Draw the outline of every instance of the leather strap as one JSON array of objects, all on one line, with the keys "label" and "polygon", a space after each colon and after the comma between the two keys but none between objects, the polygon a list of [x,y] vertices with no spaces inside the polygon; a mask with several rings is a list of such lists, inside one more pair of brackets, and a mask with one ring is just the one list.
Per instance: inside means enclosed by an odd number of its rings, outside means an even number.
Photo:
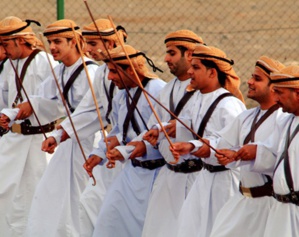
[{"label": "leather strap", "polygon": [[287,146],[285,151],[284,164],[284,168],[286,180],[288,186],[291,193],[291,195],[294,191],[294,188],[292,175],[290,165],[288,150],[288,148],[293,139],[297,134],[299,131],[299,124],[298,124],[290,137],[288,133],[287,140]]},{"label": "leather strap", "polygon": [[55,127],[55,122],[51,122],[51,123],[40,126],[31,126],[31,124],[29,120],[27,118],[25,121],[20,124],[13,124],[11,128],[11,130],[12,132],[21,134],[26,135],[30,135],[47,133],[53,131]]},{"label": "leather strap", "polygon": [[203,168],[207,170],[211,173],[220,172],[230,170],[227,168],[223,165],[216,165],[216,166],[208,164],[204,162],[203,163]]},{"label": "leather strap", "polygon": [[21,73],[19,79],[17,74],[16,76],[15,74],[15,81],[17,89],[17,94],[14,101],[12,105],[13,109],[17,104],[19,98],[22,103],[23,99],[21,94],[22,84],[28,67],[31,62],[34,58],[41,50],[37,49],[35,49],[28,57],[25,62],[22,68]]},{"label": "leather strap", "polygon": [[[103,79],[103,86],[105,91],[106,97],[108,101],[108,106],[107,111],[105,116],[106,120],[110,125],[111,123],[111,122],[109,118],[110,112],[111,114],[112,106],[113,94],[115,86],[115,85],[112,81],[110,84],[109,89],[109,93],[108,90],[105,85],[105,79]],[[107,67],[105,67],[104,72],[104,78],[106,75],[106,71]]]},{"label": "leather strap", "polygon": [[230,96],[234,96],[230,93],[223,93],[215,99],[215,100],[211,105],[207,111],[205,115],[202,120],[197,133],[200,137],[202,137],[206,126],[211,116],[219,102],[224,98]]},{"label": "leather strap", "polygon": [[[76,79],[83,69],[84,67],[84,63],[80,64],[70,77],[67,82],[63,89],[63,94],[64,98],[66,101],[71,112],[73,112],[75,110],[71,105],[68,98],[68,93],[72,85]],[[98,64],[92,61],[86,61],[85,64],[88,65],[98,65]]]},{"label": "leather strap", "polygon": [[287,184],[290,191],[290,193],[285,195],[275,194],[274,192],[274,196],[278,201],[282,202],[291,203],[298,205],[299,205],[299,196],[298,194],[299,192],[294,190],[293,180],[290,167],[288,149],[292,141],[299,131],[299,123],[296,127],[292,134],[290,135],[291,126],[294,119],[294,116],[291,121],[287,130],[286,139],[285,143],[284,150],[275,168],[273,173],[275,174],[276,171],[279,165],[283,160],[284,162],[284,170]]},{"label": "leather strap", "polygon": [[247,188],[242,186],[242,184],[240,181],[239,189],[240,193],[245,196],[248,197],[255,198],[267,196],[273,196],[273,185],[272,187],[273,182],[271,178],[268,175],[267,178],[268,180],[264,185],[260,186],[253,187]]},{"label": "leather strap", "polygon": [[201,159],[188,159],[183,162],[175,165],[172,165],[168,163],[166,163],[167,168],[175,172],[182,173],[190,173],[200,171],[203,167],[203,163]]},{"label": "leather strap", "polygon": [[[170,95],[169,105],[170,111],[174,113],[174,115],[178,116],[185,105],[189,100],[192,96],[194,94],[195,90],[188,92],[186,92],[182,98],[180,100],[175,109],[174,107],[173,96],[173,92],[175,84],[175,81]],[[171,119],[174,119],[174,117],[175,116],[171,115]]]},{"label": "leather strap", "polygon": [[139,167],[147,169],[152,170],[156,169],[162,166],[166,163],[164,159],[160,159],[150,160],[141,161],[136,159],[131,159],[131,164],[132,162],[133,167]]},{"label": "leather strap", "polygon": [[[274,112],[279,108],[279,106],[278,104],[274,104],[276,105],[271,106],[263,116],[256,122],[259,114],[260,113],[260,109],[253,120],[250,131],[245,138],[243,142],[243,145],[247,144],[251,141],[252,142],[254,142],[255,138],[255,134],[260,125]],[[271,186],[272,184],[272,179],[269,175],[265,175],[269,182],[270,179],[271,181]]]},{"label": "leather strap", "polygon": [[[123,125],[123,141],[122,139],[123,144],[126,144],[126,139],[129,126],[130,121],[132,124],[132,126],[136,134],[139,135],[140,133],[140,129],[136,120],[134,116],[134,111],[136,108],[137,104],[142,92],[142,90],[139,86],[137,89],[137,90],[134,95],[133,100],[130,104],[129,99],[127,94],[126,96],[127,112]],[[145,87],[150,80],[149,78],[144,78],[142,82],[143,87]]]},{"label": "leather strap", "polygon": [[254,139],[256,131],[261,124],[274,112],[280,107],[278,106],[280,105],[276,104],[272,106],[271,106],[263,116],[256,122],[257,118],[259,114],[260,110],[259,111],[256,115],[252,123],[251,129],[247,136],[246,136],[242,145],[247,144],[251,141],[252,142],[254,142]]},{"label": "leather strap", "polygon": [[4,68],[4,65],[8,58],[6,58],[1,62],[0,67],[0,74],[1,74]]}]

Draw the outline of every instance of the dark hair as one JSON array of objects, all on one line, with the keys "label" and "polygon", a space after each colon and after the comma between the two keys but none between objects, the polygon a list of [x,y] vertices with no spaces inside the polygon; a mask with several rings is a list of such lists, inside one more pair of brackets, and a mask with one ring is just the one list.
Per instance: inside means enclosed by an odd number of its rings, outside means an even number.
[{"label": "dark hair", "polygon": [[[78,53],[80,53],[79,46],[77,45],[77,43],[76,43],[76,46],[75,46]],[[67,42],[70,42],[71,40],[75,38],[66,38]],[[78,40],[79,43],[80,41]],[[77,42],[77,41],[76,42]]]},{"label": "dark hair", "polygon": [[[18,39],[18,40],[22,37],[15,37],[17,38],[13,38],[10,40],[14,41],[14,45],[17,46],[16,40]],[[26,41],[25,40],[25,44],[24,45],[29,48],[33,47],[32,46],[31,44]],[[2,46],[2,41],[1,44]]]},{"label": "dark hair", "polygon": [[122,68],[122,70],[126,71],[127,69],[127,67],[128,69],[130,65],[121,64],[117,64],[118,66]]},{"label": "dark hair", "polygon": [[220,70],[217,65],[214,61],[201,59],[201,63],[206,67],[208,68],[212,68],[216,69],[218,76],[218,80],[221,86],[224,87],[225,85],[226,78],[226,74],[224,72],[220,71]]},{"label": "dark hair", "polygon": [[185,47],[180,45],[175,46],[180,50],[181,54],[181,57],[184,57],[184,53],[189,49]]}]

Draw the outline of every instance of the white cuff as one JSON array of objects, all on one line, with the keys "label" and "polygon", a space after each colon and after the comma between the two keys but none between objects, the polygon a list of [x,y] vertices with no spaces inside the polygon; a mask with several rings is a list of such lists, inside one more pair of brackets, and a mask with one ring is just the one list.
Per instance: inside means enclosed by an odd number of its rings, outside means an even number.
[{"label": "white cuff", "polygon": [[121,153],[124,158],[124,161],[123,162],[129,159],[129,158],[131,154],[135,148],[135,146],[129,145],[125,146],[116,146],[115,149],[116,149]]},{"label": "white cuff", "polygon": [[196,151],[203,146],[203,142],[202,142],[199,140],[192,140],[188,142],[194,145],[194,149],[189,153],[197,152]]},{"label": "white cuff", "polygon": [[63,133],[63,129],[58,129],[60,130],[53,130],[51,134],[49,135],[52,136],[56,141],[57,145],[59,145],[61,141],[61,138]]}]

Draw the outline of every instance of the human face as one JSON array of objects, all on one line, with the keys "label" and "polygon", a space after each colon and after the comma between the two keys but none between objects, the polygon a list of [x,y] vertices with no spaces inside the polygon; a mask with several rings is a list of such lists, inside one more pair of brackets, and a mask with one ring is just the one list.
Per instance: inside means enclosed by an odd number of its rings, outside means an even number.
[{"label": "human face", "polygon": [[180,79],[180,77],[185,77],[183,76],[187,75],[187,70],[188,70],[190,66],[190,62],[188,62],[187,55],[187,51],[185,52],[183,56],[182,55],[180,50],[175,46],[168,46],[166,52],[166,54],[164,60],[167,64],[169,68],[171,73]]},{"label": "human face", "polygon": [[[125,89],[125,84],[126,86],[126,87],[131,88],[137,86],[131,81],[133,80],[127,77],[121,68],[116,68],[114,64],[108,62],[107,65],[109,70],[108,79],[112,81],[120,90],[123,89]],[[127,75],[130,75],[132,77],[129,72],[128,67],[125,71]]]},{"label": "human face", "polygon": [[104,51],[105,53],[106,49],[104,45],[103,42],[103,41],[99,39],[99,40],[94,39],[90,40],[86,39],[87,47],[87,52],[89,53],[91,57],[97,61],[101,60],[100,59],[100,55],[99,51]]},{"label": "human face", "polygon": [[275,100],[278,105],[282,107],[283,112],[286,112],[295,114],[297,117],[299,114],[299,89],[284,88],[280,87],[276,87],[274,86],[273,88],[275,96]]},{"label": "human face", "polygon": [[201,93],[206,93],[210,92],[211,74],[211,70],[213,69],[210,69],[203,65],[199,59],[193,58],[191,62],[191,66],[188,71],[188,75],[189,74],[191,78],[190,85],[193,87],[191,88],[197,89],[201,91]]},{"label": "human face", "polygon": [[266,101],[264,100],[269,100],[270,96],[272,95],[271,91],[271,87],[270,85],[268,76],[258,67],[255,67],[254,73],[252,74],[251,78],[247,81],[248,87],[247,97],[256,101],[259,103],[262,103]]},{"label": "human face", "polygon": [[65,64],[72,58],[72,54],[76,51],[76,45],[74,41],[76,39],[69,40],[65,38],[61,37],[48,37],[49,48],[54,59],[55,60],[63,62]]},{"label": "human face", "polygon": [[2,44],[5,51],[5,55],[11,59],[13,60],[18,59],[24,58],[23,57],[23,47],[25,46],[20,44],[20,40],[17,38],[14,39],[12,39],[2,40]]},{"label": "human face", "polygon": [[7,56],[6,57],[6,52],[2,44],[0,42],[0,61],[3,61]]}]

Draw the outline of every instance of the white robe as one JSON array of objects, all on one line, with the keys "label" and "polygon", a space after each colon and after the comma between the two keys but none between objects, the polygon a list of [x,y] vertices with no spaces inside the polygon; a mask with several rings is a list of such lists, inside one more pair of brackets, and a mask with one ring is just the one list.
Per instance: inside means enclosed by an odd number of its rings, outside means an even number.
[{"label": "white robe", "polygon": [[[26,236],[35,237],[43,236],[56,237],[79,236],[79,196],[86,185],[88,180],[88,175],[82,167],[85,161],[78,143],[76,139],[69,139],[59,145],[50,161],[48,166],[36,189],[29,216]],[[72,85],[68,94],[70,103],[73,108],[76,108],[86,93],[89,87],[85,70],[83,69]],[[52,93],[43,95],[46,96],[40,99],[36,98],[36,105],[40,108],[47,106],[55,106],[52,102],[56,100],[56,108],[62,105],[61,99],[56,86],[52,81],[47,81],[47,85],[51,85],[51,88],[47,87]],[[83,136],[79,133],[79,138],[86,158],[92,149],[94,136]],[[64,80],[68,80],[70,76],[82,62],[80,58],[76,63],[69,67],[65,71]],[[90,78],[93,82],[98,65],[87,65]],[[55,68],[57,78],[61,80],[62,64]],[[65,108],[58,108],[65,112],[59,116],[66,115]],[[85,58],[85,61],[90,59]],[[76,124],[74,123],[76,129]]]},{"label": "white robe", "polygon": [[[124,167],[120,173],[112,183],[106,194],[98,216],[93,236],[114,237],[140,237],[147,207],[149,197],[155,177],[159,169],[150,170],[139,167],[133,167],[130,160],[126,160]],[[121,90],[113,99],[113,115],[116,119],[117,123],[108,136],[116,136],[121,144],[123,131],[123,125],[127,109],[125,96],[126,92]],[[137,106],[143,117],[145,122],[147,122],[152,112],[143,94],[141,94],[137,104]],[[155,79],[149,81],[145,88],[151,95],[157,95],[165,84],[163,81]],[[130,122],[127,137],[127,142],[133,139],[136,135]],[[145,130],[145,127],[135,109],[134,114],[141,131]],[[92,153],[104,158],[105,156],[105,150],[103,145],[100,148]],[[147,157],[145,157],[135,159],[156,159],[161,157]],[[133,95],[137,88],[130,89],[131,95]],[[117,161],[116,166],[120,165]]]},{"label": "white robe", "polygon": [[[108,187],[110,187],[111,183],[117,175],[122,170],[122,165],[118,165],[112,169],[108,169],[104,166],[98,166],[93,169],[93,175],[96,181],[95,187],[93,179],[89,179],[88,183],[81,193],[80,198],[79,216],[80,234],[81,237],[87,237],[92,235],[94,228],[95,222]],[[88,137],[97,131],[101,130],[97,112],[94,103],[91,92],[88,92],[72,116],[73,121],[76,125],[77,131],[80,136]],[[107,79],[109,71],[107,65],[103,64],[97,71],[93,86],[98,105],[100,109],[100,114],[104,123],[104,127],[107,124],[105,118],[108,108],[108,100],[106,95],[105,88],[109,92],[111,81]],[[69,134],[72,139],[75,139],[69,122],[66,120],[61,124],[64,129]],[[114,124],[114,117],[110,114],[109,118],[111,122],[112,128]],[[118,92],[118,88],[115,86],[113,93],[114,96]]]},{"label": "white robe", "polygon": [[[269,213],[264,236],[266,237],[281,236],[299,236],[299,206],[292,203],[282,203],[276,200],[275,199]],[[272,160],[276,157],[276,162],[279,160],[284,149],[287,128],[291,122],[294,115],[290,114],[286,119],[286,123],[282,123],[280,127],[284,128],[282,132],[278,129],[274,135],[272,140],[269,140],[269,142],[258,147],[258,153],[256,154],[266,155]],[[297,191],[299,190],[299,174],[298,170],[299,162],[298,155],[299,157],[299,133],[297,133],[290,145],[288,149],[289,158],[292,177],[294,185],[294,190]],[[287,184],[284,169],[284,160],[278,166],[274,174],[273,179],[273,185],[274,193],[282,195],[291,193]],[[299,118],[297,115],[293,120],[290,132],[292,133],[297,125],[299,124]]]},{"label": "white robe", "polygon": [[[23,236],[26,226],[27,218],[35,188],[47,164],[44,152],[41,151],[41,144],[44,138],[42,134],[30,135],[25,135],[9,132],[0,139],[0,222],[0,230],[1,236]],[[45,52],[39,52],[28,66],[23,82],[23,84],[28,96],[37,94],[39,86],[51,71]],[[11,108],[17,94],[15,79],[15,73],[12,67],[7,65],[4,69],[1,77],[4,81],[1,88],[1,97],[9,107],[0,112],[12,115],[11,120],[13,120],[18,110]],[[12,61],[16,67],[18,61],[18,72],[19,76],[23,65],[27,58]],[[41,122],[41,124],[45,124],[49,122],[47,118],[42,114],[36,111],[37,115]],[[33,114],[28,118],[33,126],[39,126]],[[23,90],[22,91],[23,100],[26,100]],[[56,63],[51,58],[53,65]],[[15,121],[19,123],[23,121]]]},{"label": "white robe", "polygon": [[[257,236],[263,236],[268,215],[271,206],[274,200],[273,197],[266,196],[257,198],[253,198],[244,196],[240,193],[237,194],[229,200],[219,212],[216,219],[211,233],[211,237],[230,236],[242,236],[246,237]],[[234,148],[241,147],[245,138],[251,130],[251,126],[255,116],[260,109],[259,108],[256,108],[245,111],[239,116],[228,126],[221,131],[220,132],[220,140],[218,143],[217,148]],[[266,169],[265,173],[261,165],[258,172],[250,172],[254,167],[254,161],[238,161],[228,165],[229,168],[240,167],[240,180],[243,187],[255,187],[263,185],[268,181],[263,173],[267,174],[269,169],[269,164],[274,169],[273,162],[263,164]],[[274,112],[260,125],[255,134],[254,142],[262,142],[268,139],[273,133],[273,129],[279,124],[286,114],[282,113],[281,109],[279,109]],[[265,110],[260,112],[258,119],[266,112]]]},{"label": "white robe", "polygon": [[[143,237],[157,237],[174,236],[177,231],[176,227],[178,226],[178,218],[181,207],[195,179],[198,172],[188,173],[180,173],[172,171],[165,166],[163,166],[160,170],[153,187],[147,211],[142,234]],[[172,87],[173,89],[173,100],[174,106],[175,108],[186,91],[185,88],[190,83],[190,79],[182,82],[175,78],[164,87],[159,96],[159,100],[169,109],[169,104]],[[169,149],[169,143],[165,138],[160,141],[159,150],[162,155],[167,162],[172,162],[174,159]],[[196,91],[183,108],[179,114],[184,114],[187,109],[191,110],[193,106],[199,105],[201,96],[199,91]],[[156,105],[155,107],[161,121],[168,122],[171,118],[169,113],[163,109],[160,105]],[[189,154],[188,156],[181,156],[179,163],[183,162],[186,159],[195,158]],[[182,137],[178,137],[176,138],[171,138],[172,142],[184,141]]]},{"label": "white robe", "polygon": [[[212,226],[218,212],[228,199],[232,197],[238,190],[238,179],[239,174],[238,170],[230,170],[212,173],[204,169],[199,172],[193,185],[181,209],[179,216],[179,220],[177,236],[181,237],[190,236],[209,236]],[[216,132],[220,130],[226,126],[245,109],[244,103],[234,97],[226,97],[219,102],[206,126],[204,133],[204,137],[212,139],[216,137]],[[190,115],[192,124],[192,127],[198,129],[204,115],[214,100],[221,94],[227,92],[225,89],[222,88],[210,93],[202,95],[201,105],[193,108]],[[203,161],[212,165],[219,165],[215,158],[209,157],[211,158],[203,159]]]}]

